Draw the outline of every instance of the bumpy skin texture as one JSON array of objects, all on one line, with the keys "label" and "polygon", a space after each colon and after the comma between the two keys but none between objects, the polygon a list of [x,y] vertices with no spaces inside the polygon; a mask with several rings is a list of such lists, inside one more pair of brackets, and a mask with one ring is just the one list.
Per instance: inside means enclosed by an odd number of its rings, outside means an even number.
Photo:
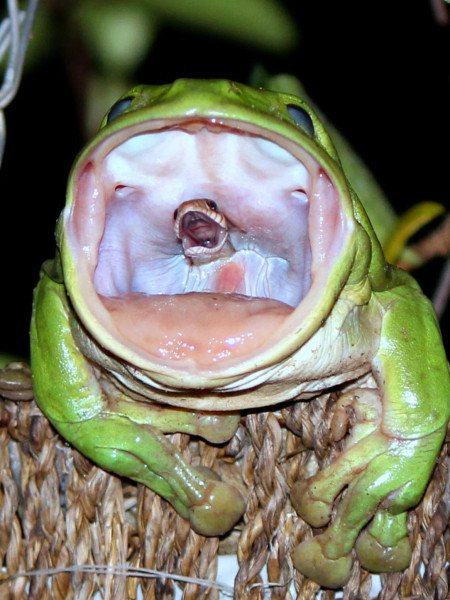
[{"label": "bumpy skin texture", "polygon": [[[294,508],[314,528],[328,525],[337,495],[347,487],[333,520],[323,532],[297,546],[293,557],[296,568],[323,586],[337,588],[348,582],[355,551],[361,564],[370,571],[396,571],[407,567],[411,554],[406,525],[407,510],[419,502],[430,477],[444,437],[449,416],[450,386],[448,368],[433,308],[409,275],[387,264],[362,206],[349,188],[332,145],[316,116],[296,97],[247,88],[231,82],[179,80],[172,85],[135,88],[113,107],[96,138],[86,147],[75,164],[69,184],[67,207],[57,227],[58,251],[56,259],[45,264],[35,293],[31,335],[32,368],[37,402],[59,432],[80,451],[106,469],[143,483],[168,500],[203,535],[220,535],[229,531],[242,515],[246,504],[238,490],[207,470],[189,466],[162,433],[185,432],[219,444],[232,438],[240,422],[239,410],[274,405],[280,401],[308,398],[321,391],[367,374],[372,382],[367,388],[348,391],[335,407],[334,434],[339,440],[349,411],[357,418],[340,457],[315,476],[297,483],[290,492]],[[84,299],[83,274],[68,233],[75,199],[88,166],[99,164],[105,154],[97,150],[117,137],[119,143],[140,130],[140,123],[155,121],[163,128],[185,122],[245,130],[286,146],[291,153],[302,146],[330,178],[342,205],[341,220],[347,221],[349,233],[325,275],[320,292],[289,335],[276,338],[258,355],[245,358],[230,368],[196,369],[163,365],[128,347],[123,339],[110,335]]]}]

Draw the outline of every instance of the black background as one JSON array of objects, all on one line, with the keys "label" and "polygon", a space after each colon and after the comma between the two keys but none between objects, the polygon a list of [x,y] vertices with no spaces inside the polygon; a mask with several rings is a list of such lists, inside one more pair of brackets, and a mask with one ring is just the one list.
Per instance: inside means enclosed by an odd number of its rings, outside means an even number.
[{"label": "black background", "polygon": [[[288,55],[276,57],[208,35],[167,26],[162,29],[146,63],[140,69],[135,82],[164,83],[180,77],[228,78],[246,82],[255,64],[263,65],[272,73],[287,72],[298,76],[315,102],[348,139],[374,172],[398,212],[417,202],[430,199],[447,204],[450,174],[448,150],[449,130],[449,64],[450,28],[437,24],[428,0],[385,2],[284,2],[299,24],[301,39],[299,46]],[[0,179],[2,209],[1,230],[1,350],[27,356],[32,290],[38,278],[40,264],[54,253],[54,225],[64,203],[66,180],[71,163],[84,142],[78,120],[78,106],[67,76],[67,59],[59,52],[25,76],[16,98],[7,110],[7,143]],[[438,259],[416,274],[426,293],[431,293],[443,263]],[[444,332],[449,328],[447,316],[442,325]]]}]

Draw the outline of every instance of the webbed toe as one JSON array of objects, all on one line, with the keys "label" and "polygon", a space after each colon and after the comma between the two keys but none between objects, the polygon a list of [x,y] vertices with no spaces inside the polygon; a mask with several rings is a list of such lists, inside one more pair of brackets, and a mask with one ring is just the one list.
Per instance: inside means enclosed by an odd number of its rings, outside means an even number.
[{"label": "webbed toe", "polygon": [[324,552],[318,536],[299,544],[294,551],[293,560],[296,569],[323,587],[335,589],[342,587],[346,584],[350,577],[353,563],[353,559],[351,553],[335,559],[327,557]]},{"label": "webbed toe", "polygon": [[361,565],[370,572],[395,572],[402,571],[407,568],[411,561],[412,552],[408,537],[403,538],[393,546],[385,546],[376,539],[369,531],[365,530],[359,536],[355,546],[356,552]]},{"label": "webbed toe", "polygon": [[206,536],[214,536],[221,535],[229,531],[240,518],[245,510],[245,502],[241,494],[236,488],[221,481],[211,481],[203,495],[200,503],[193,505],[189,508],[189,519],[192,527],[199,533]]},{"label": "webbed toe", "polygon": [[312,486],[309,479],[301,481],[299,481],[294,484],[291,489],[291,500],[294,508],[301,517],[314,527],[322,527],[328,523],[330,519],[332,510],[332,503],[326,502],[318,499],[314,497],[311,491]]}]

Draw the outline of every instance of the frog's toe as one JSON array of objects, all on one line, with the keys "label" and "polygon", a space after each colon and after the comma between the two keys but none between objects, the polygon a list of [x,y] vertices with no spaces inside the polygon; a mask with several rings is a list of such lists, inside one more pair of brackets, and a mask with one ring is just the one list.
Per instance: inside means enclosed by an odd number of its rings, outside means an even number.
[{"label": "frog's toe", "polygon": [[325,556],[320,540],[320,535],[298,545],[294,551],[293,559],[294,565],[297,570],[323,587],[335,589],[342,587],[346,584],[350,577],[353,563],[353,559],[351,553],[335,559]]},{"label": "frog's toe", "polygon": [[214,444],[219,444],[229,441],[237,431],[241,417],[239,413],[233,414],[225,414],[221,415],[209,414],[199,414],[198,419],[197,428],[195,432],[196,434]]},{"label": "frog's toe", "polygon": [[313,527],[322,527],[328,523],[331,517],[332,507],[332,503],[315,498],[312,492],[313,488],[309,480],[295,482],[291,489],[291,500],[294,508],[299,515]]},{"label": "frog's toe", "polygon": [[245,502],[241,494],[236,488],[221,481],[210,481],[200,503],[193,505],[189,508],[189,519],[192,527],[199,533],[206,536],[214,536],[221,535],[229,531],[240,518],[244,512],[245,508]]},{"label": "frog's toe", "polygon": [[404,537],[392,546],[385,546],[378,540],[366,529],[360,535],[357,540],[355,547],[358,558],[362,566],[370,572],[395,572],[402,571],[407,568],[411,561],[412,552],[408,538]]}]

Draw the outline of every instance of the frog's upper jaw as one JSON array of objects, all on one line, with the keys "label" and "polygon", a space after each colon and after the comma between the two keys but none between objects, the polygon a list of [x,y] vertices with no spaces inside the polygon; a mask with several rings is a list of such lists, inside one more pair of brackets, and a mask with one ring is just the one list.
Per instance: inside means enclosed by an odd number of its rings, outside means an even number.
[{"label": "frog's upper jaw", "polygon": [[[286,137],[245,122],[180,119],[175,122],[148,121],[121,130],[95,144],[74,169],[72,202],[65,209],[62,254],[67,288],[78,317],[99,345],[120,360],[143,372],[156,388],[172,390],[191,388],[223,388],[238,381],[241,388],[254,385],[256,371],[268,381],[279,363],[294,353],[312,336],[326,319],[350,273],[354,252],[354,222],[349,193],[334,162],[324,152],[322,160]],[[183,202],[201,199],[212,201],[228,223],[231,252],[197,264],[186,257],[174,230],[174,214]]]}]

